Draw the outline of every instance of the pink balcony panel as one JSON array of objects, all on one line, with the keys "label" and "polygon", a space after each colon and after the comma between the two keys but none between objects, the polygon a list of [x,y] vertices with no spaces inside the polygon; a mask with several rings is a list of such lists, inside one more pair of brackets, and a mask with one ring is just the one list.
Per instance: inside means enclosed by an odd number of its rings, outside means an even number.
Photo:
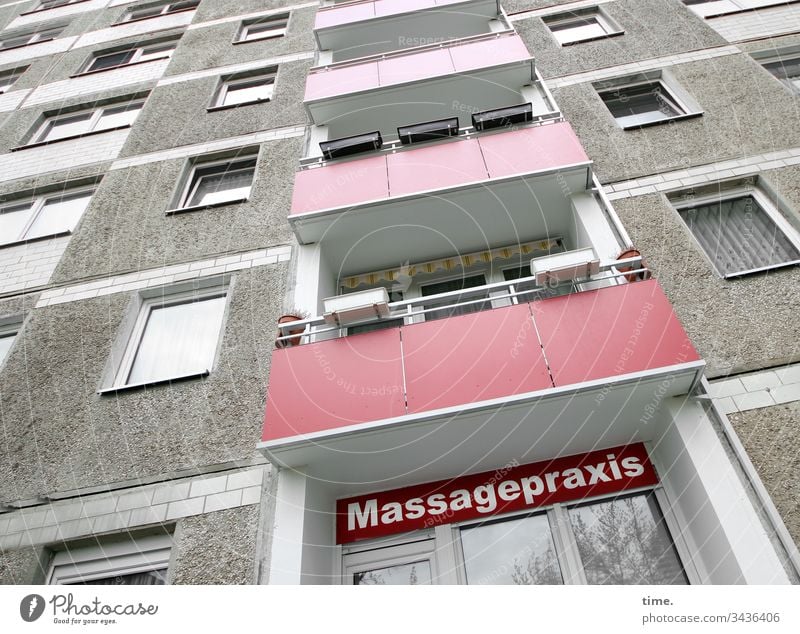
[{"label": "pink balcony panel", "polygon": [[326,71],[315,72],[308,75],[304,100],[309,101],[317,100],[339,95],[375,88],[379,86],[378,62],[373,61],[352,66],[346,66]]},{"label": "pink balcony panel", "polygon": [[503,177],[553,168],[558,166],[584,163],[589,160],[569,123],[559,123],[481,137],[479,141],[489,174],[492,178]]},{"label": "pink balcony panel", "polygon": [[409,414],[546,389],[552,387],[546,364],[532,322],[528,304],[516,306],[423,323],[403,328],[403,342]]},{"label": "pink balcony panel", "polygon": [[319,432],[365,422],[400,416],[405,413],[403,377],[399,329],[391,329],[276,351],[272,356],[263,441]]},{"label": "pink balcony panel", "polygon": [[296,172],[291,211],[291,215],[322,209],[346,206],[366,201],[385,198],[389,195],[386,156],[376,156],[368,158],[344,163],[336,163],[323,168],[319,168]]},{"label": "pink balcony panel", "polygon": [[532,303],[531,307],[547,358],[557,387],[675,365],[700,360],[697,353],[675,315],[669,302],[655,279],[579,293]]},{"label": "pink balcony panel", "polygon": [[315,24],[315,29],[320,29],[337,26],[345,24],[375,17],[375,2],[366,2],[362,3],[334,7],[326,10],[319,10],[316,15]]},{"label": "pink balcony panel", "polygon": [[453,63],[447,48],[442,48],[413,54],[387,58],[379,62],[379,82],[381,86],[387,86],[425,79],[434,76],[448,75],[454,71]]},{"label": "pink balcony panel", "polygon": [[[455,46],[449,48],[453,63],[456,72],[464,72],[492,65],[497,65],[529,59],[530,53],[520,37],[502,37]],[[486,86],[489,91],[493,88],[491,84]]]},{"label": "pink balcony panel", "polygon": [[375,8],[375,14],[380,17],[392,15],[418,10],[431,8],[436,5],[435,0],[378,0],[374,2]]},{"label": "pink balcony panel", "polygon": [[487,173],[478,142],[474,140],[468,140],[441,144],[388,155],[387,159],[391,196],[399,196],[432,189],[441,189],[466,183],[481,181],[487,179]]}]

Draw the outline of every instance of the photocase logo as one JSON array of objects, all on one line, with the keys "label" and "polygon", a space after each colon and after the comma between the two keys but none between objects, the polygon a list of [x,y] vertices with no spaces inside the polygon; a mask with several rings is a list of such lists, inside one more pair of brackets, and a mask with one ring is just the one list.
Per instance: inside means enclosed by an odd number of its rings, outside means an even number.
[{"label": "photocase logo", "polygon": [[23,598],[20,604],[20,614],[23,620],[27,622],[34,622],[42,616],[45,608],[45,601],[43,597],[37,594],[32,594]]}]

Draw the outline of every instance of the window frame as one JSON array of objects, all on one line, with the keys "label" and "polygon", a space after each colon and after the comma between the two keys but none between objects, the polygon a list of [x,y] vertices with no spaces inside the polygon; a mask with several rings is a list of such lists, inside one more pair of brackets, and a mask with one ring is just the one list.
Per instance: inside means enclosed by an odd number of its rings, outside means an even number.
[{"label": "window frame", "polygon": [[[272,14],[249,20],[242,21],[238,29],[233,44],[241,44],[258,41],[276,39],[287,35],[292,15],[292,11],[278,13]],[[272,29],[272,31],[280,31],[273,34],[265,34],[248,37],[250,27],[263,25],[272,22],[280,22],[285,20],[285,24],[282,28]]]},{"label": "window frame", "polygon": [[[137,46],[115,50],[95,51],[84,64],[79,72],[75,76],[80,76],[118,69],[138,64],[167,59],[170,59],[176,50],[180,36],[176,37],[177,38],[164,40],[160,42],[144,43]],[[97,69],[93,69],[92,66],[98,59],[105,57],[132,52],[133,54],[128,62],[124,63]],[[162,52],[165,54],[150,59],[142,60],[141,58],[145,55],[147,50],[169,46],[173,45],[168,49]]]},{"label": "window frame", "polygon": [[[387,538],[360,541],[338,546],[335,573],[336,584],[352,585],[353,566],[345,564],[347,558],[359,553],[359,567],[367,569],[385,567],[384,560],[379,556],[370,560],[368,554],[374,552],[380,555],[382,550],[433,539],[432,564],[432,584],[450,584],[467,585],[466,567],[460,535],[460,530],[476,527],[489,522],[501,522],[537,515],[547,515],[564,585],[587,585],[587,580],[574,535],[570,526],[568,513],[570,508],[623,499],[627,497],[653,495],[663,518],[664,524],[689,585],[697,585],[703,583],[701,575],[692,558],[690,550],[662,484],[652,486],[633,488],[622,492],[593,496],[568,502],[548,505],[438,526],[433,530],[434,537],[427,536],[431,529],[420,530]],[[437,557],[455,563],[453,571],[448,571],[448,565],[443,566],[438,575],[435,566]],[[400,557],[390,559],[393,565],[401,565],[413,561]]]},{"label": "window frame", "polygon": [[0,242],[0,249],[20,244],[41,240],[45,240],[64,235],[71,235],[75,229],[61,231],[31,238],[26,237],[27,232],[31,229],[49,201],[55,199],[62,199],[89,193],[89,200],[86,208],[91,204],[91,199],[96,190],[96,185],[85,186],[55,191],[48,194],[43,194],[30,198],[21,198],[17,200],[10,200],[6,203],[0,204],[0,209],[19,206],[30,202],[30,215],[22,229],[18,238],[10,242]]},{"label": "window frame", "polygon": [[[26,31],[16,35],[10,33],[7,40],[0,39],[0,51],[11,50],[40,43],[51,41],[60,36],[66,28],[66,25],[60,25],[43,28],[32,31]],[[5,41],[18,39],[18,38],[28,37],[27,41],[23,43],[10,46],[4,46]]]},{"label": "window frame", "polygon": [[[120,21],[116,23],[118,25],[123,24],[161,17],[168,15],[197,10],[200,0],[170,0],[165,2],[142,6],[135,6],[127,8]],[[194,6],[168,10],[174,5],[184,4],[193,1],[195,2]],[[160,11],[151,15],[144,15],[140,17],[134,17],[136,13],[141,13],[153,10],[160,7]]]},{"label": "window frame", "polygon": [[[542,20],[559,46],[570,46],[582,43],[602,40],[622,35],[626,33],[615,20],[609,16],[601,6],[594,6],[565,13],[558,13],[542,16]],[[561,41],[552,28],[593,18],[605,34],[586,37],[580,37],[566,41]]]},{"label": "window frame", "polygon": [[[244,106],[270,102],[274,99],[278,73],[278,66],[272,66],[258,71],[250,71],[221,77],[219,84],[211,104],[207,109],[210,111],[235,108]],[[235,103],[226,104],[225,100],[230,90],[237,86],[249,84],[254,84],[259,80],[265,80],[263,85],[270,86],[269,97]]]},{"label": "window frame", "polygon": [[775,80],[780,82],[786,87],[795,95],[800,95],[800,74],[793,78],[788,76],[782,77],[772,72],[767,66],[772,66],[780,64],[783,68],[787,62],[796,62],[800,65],[800,45],[796,45],[777,50],[758,51],[751,54],[754,60]]},{"label": "window frame", "polygon": [[0,95],[8,93],[12,89],[14,85],[26,71],[27,67],[23,68],[16,68],[0,72]]},{"label": "window frame", "polygon": [[[702,18],[712,18],[732,14],[739,13],[777,6],[786,4],[786,0],[683,0],[683,4],[690,10],[698,16]],[[711,4],[713,2],[723,2],[727,2],[732,5],[730,8],[718,9],[711,7],[701,8],[705,5]]]},{"label": "window frame", "polygon": [[[225,328],[230,297],[230,285],[229,278],[214,278],[205,281],[205,285],[201,287],[166,289],[161,292],[141,294],[136,308],[137,312],[132,326],[124,339],[122,353],[110,379],[110,385],[98,390],[99,394],[115,393],[120,391],[208,376],[216,369]],[[220,298],[225,298],[225,304],[212,360],[209,367],[178,376],[163,378],[156,378],[130,384],[129,379],[143,339],[151,313],[154,309],[165,308]]]},{"label": "window frame", "polygon": [[782,213],[779,205],[775,205],[766,194],[757,186],[744,185],[727,189],[720,192],[694,197],[688,200],[673,201],[672,205],[676,212],[682,225],[690,235],[695,245],[717,275],[723,279],[734,279],[800,264],[800,259],[727,274],[720,271],[717,266],[681,215],[679,211],[703,205],[723,202],[749,196],[753,197],[763,213],[767,215],[795,248],[800,252],[800,233]]},{"label": "window frame", "polygon": [[[22,15],[41,12],[49,10],[78,4],[88,1],[89,0],[40,0],[36,8],[25,13],[21,14]],[[46,6],[48,3],[56,1],[60,2],[60,4],[50,6]]]},{"label": "window frame", "polygon": [[13,351],[16,342],[23,325],[23,320],[21,316],[8,317],[0,320],[0,339],[3,339],[12,337],[14,338],[6,353],[0,360],[0,369],[1,371]]},{"label": "window frame", "polygon": [[[129,109],[138,105],[137,111],[142,110],[146,101],[145,97],[126,101],[120,101],[111,103],[91,109],[77,110],[45,117],[44,121],[39,125],[31,136],[29,141],[23,147],[34,146],[42,144],[46,144],[78,138],[89,135],[131,127],[132,123],[125,125],[96,129],[103,117],[108,111],[120,109]],[[87,130],[79,133],[53,139],[46,138],[46,136],[53,127],[56,122],[91,113]]]},{"label": "window frame", "polygon": [[[196,157],[189,162],[181,185],[178,190],[178,194],[175,198],[176,204],[164,213],[171,215],[185,212],[243,203],[250,199],[257,178],[260,149],[249,152],[244,152],[226,157],[203,159],[204,157]],[[220,166],[253,161],[253,176],[250,184],[250,188],[246,196],[218,202],[200,205],[189,205],[200,184],[202,177],[197,175],[199,171]]]}]

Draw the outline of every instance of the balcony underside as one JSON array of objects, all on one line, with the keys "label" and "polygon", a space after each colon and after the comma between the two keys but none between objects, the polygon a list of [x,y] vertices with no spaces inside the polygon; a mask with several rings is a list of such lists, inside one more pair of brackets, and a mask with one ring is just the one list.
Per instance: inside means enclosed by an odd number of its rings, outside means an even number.
[{"label": "balcony underside", "polygon": [[273,357],[262,448],[273,459],[287,466],[311,465],[322,476],[344,482],[361,482],[371,468],[381,481],[399,479],[433,461],[446,474],[450,453],[458,453],[459,465],[481,465],[482,456],[536,459],[559,453],[590,434],[609,445],[644,439],[650,425],[644,414],[665,398],[687,393],[704,367],[655,280],[618,286],[276,351]]}]

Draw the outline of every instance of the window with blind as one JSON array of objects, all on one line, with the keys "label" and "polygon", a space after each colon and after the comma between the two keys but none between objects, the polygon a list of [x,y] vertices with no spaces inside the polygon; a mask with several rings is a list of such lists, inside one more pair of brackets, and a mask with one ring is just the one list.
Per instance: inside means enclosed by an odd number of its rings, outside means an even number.
[{"label": "window with blind", "polygon": [[724,277],[733,277],[800,263],[800,236],[765,197],[754,191],[737,196],[697,203],[679,209],[680,215],[720,275]]},{"label": "window with blind", "polygon": [[244,156],[240,154],[237,158],[214,161],[199,159],[190,165],[183,189],[174,211],[203,208],[246,201],[249,197],[255,173],[257,159],[255,153],[246,152]]}]

